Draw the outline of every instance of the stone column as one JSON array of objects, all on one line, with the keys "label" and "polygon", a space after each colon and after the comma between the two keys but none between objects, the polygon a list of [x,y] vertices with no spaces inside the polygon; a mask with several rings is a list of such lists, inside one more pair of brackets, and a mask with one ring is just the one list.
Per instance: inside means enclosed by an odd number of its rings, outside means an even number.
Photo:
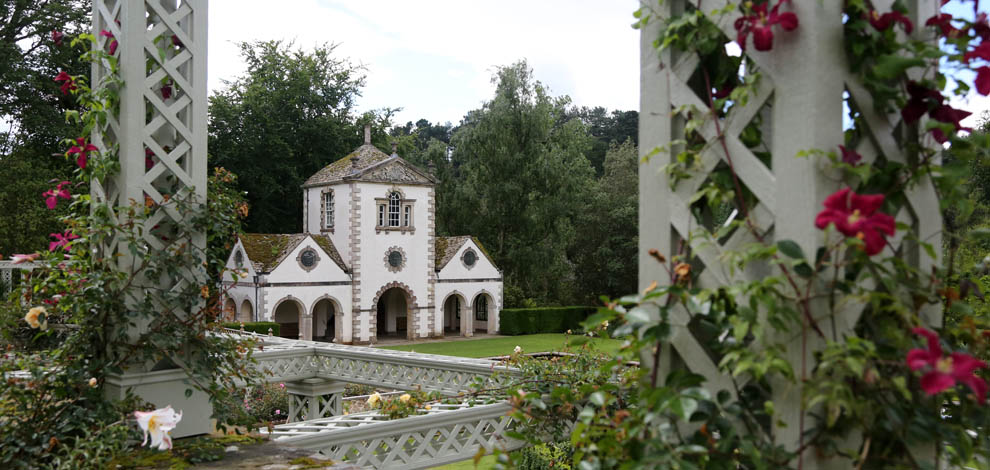
[{"label": "stone column", "polygon": [[290,395],[290,404],[288,422],[304,421],[328,417],[342,415],[342,400],[345,383],[328,379],[312,378],[294,382],[285,382],[286,389]]}]

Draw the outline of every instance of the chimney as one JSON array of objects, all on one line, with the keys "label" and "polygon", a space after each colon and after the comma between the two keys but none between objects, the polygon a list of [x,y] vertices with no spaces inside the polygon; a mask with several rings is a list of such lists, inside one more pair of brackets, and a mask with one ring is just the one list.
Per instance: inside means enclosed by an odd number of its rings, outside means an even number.
[{"label": "chimney", "polygon": [[370,124],[366,124],[364,128],[364,144],[367,145],[371,144],[371,126]]},{"label": "chimney", "polygon": [[397,142],[393,141],[391,144],[392,148],[392,156],[397,156]]}]

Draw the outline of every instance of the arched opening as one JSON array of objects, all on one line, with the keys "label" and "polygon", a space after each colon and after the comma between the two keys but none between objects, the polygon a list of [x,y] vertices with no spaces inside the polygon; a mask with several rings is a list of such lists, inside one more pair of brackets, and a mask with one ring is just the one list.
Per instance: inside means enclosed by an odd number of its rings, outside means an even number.
[{"label": "arched opening", "polygon": [[225,321],[234,321],[235,319],[237,310],[235,301],[231,298],[227,297],[224,304],[222,315],[222,319]]},{"label": "arched opening", "polygon": [[335,325],[337,309],[334,301],[329,298],[323,298],[316,302],[313,307],[312,316],[312,329],[314,341],[324,341],[329,342],[333,340],[335,336]]},{"label": "arched opening", "polygon": [[376,338],[393,337],[409,337],[409,301],[408,294],[402,289],[398,287],[392,287],[381,294],[376,307]]},{"label": "arched opening", "polygon": [[478,332],[488,332],[489,318],[492,317],[494,305],[493,299],[486,293],[482,292],[477,295],[472,303],[473,311],[472,319],[473,321],[473,331]]},{"label": "arched opening", "polygon": [[273,321],[280,324],[280,332],[278,336],[293,339],[300,339],[299,323],[302,316],[302,308],[298,301],[290,298],[285,298],[278,305],[273,316]]},{"label": "arched opening", "polygon": [[443,305],[444,323],[444,332],[452,334],[462,334],[462,315],[464,315],[465,302],[461,296],[455,293],[448,296]]},{"label": "arched opening", "polygon": [[253,312],[253,307],[249,300],[244,300],[241,306],[238,316],[238,321],[243,322],[252,322],[254,317]]}]

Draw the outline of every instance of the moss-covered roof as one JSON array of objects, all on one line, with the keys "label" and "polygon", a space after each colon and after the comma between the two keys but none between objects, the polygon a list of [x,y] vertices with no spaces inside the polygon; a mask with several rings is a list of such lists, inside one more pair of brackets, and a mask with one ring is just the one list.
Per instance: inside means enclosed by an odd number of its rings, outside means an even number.
[{"label": "moss-covered roof", "polygon": [[[333,183],[341,180],[346,176],[358,173],[378,163],[390,158],[390,155],[386,154],[371,144],[366,144],[361,146],[346,156],[334,162],[320,170],[309,178],[303,185],[303,187]],[[354,158],[358,158],[358,164],[353,166],[351,162]]]},{"label": "moss-covered roof", "polygon": [[312,235],[313,239],[345,273],[350,271],[344,263],[341,256],[330,238],[325,235]]},{"label": "moss-covered roof", "polygon": [[435,243],[436,271],[442,270],[456,255],[465,242],[472,240],[492,265],[498,269],[490,255],[477,238],[472,236],[453,236],[451,237],[435,237]]},{"label": "moss-covered roof", "polygon": [[260,273],[269,273],[305,238],[307,234],[264,234],[246,233],[239,236],[241,242],[249,259],[252,263],[255,270]]},{"label": "moss-covered roof", "polygon": [[300,233],[296,234],[263,234],[245,233],[239,237],[249,259],[257,272],[262,273],[269,273],[273,270],[307,237],[312,237],[318,246],[345,272],[350,272],[330,238],[324,235]]}]

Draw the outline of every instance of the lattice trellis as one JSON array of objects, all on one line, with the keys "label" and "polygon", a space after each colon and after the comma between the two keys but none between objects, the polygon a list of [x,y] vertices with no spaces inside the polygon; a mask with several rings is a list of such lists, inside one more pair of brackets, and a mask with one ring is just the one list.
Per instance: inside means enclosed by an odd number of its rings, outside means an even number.
[{"label": "lattice trellis", "polygon": [[[107,203],[122,217],[121,208],[134,203],[151,206],[155,211],[145,225],[144,240],[151,249],[161,249],[166,241],[175,241],[175,224],[182,221],[182,215],[164,203],[187,192],[193,194],[198,202],[205,202],[207,174],[206,157],[206,130],[207,108],[206,92],[207,0],[95,0],[92,31],[107,51],[115,41],[121,81],[119,114],[109,115],[105,127],[94,131],[92,142],[104,153],[117,149],[120,162],[120,173],[112,179],[92,182],[91,190],[95,201]],[[106,63],[92,67],[92,83],[99,84],[110,73]],[[128,262],[125,250],[118,246],[116,240],[104,248],[108,254],[123,253],[122,263]],[[189,236],[194,246],[205,247],[205,234],[198,233]],[[102,31],[108,31],[113,37],[101,36]]]},{"label": "lattice trellis", "polygon": [[[862,138],[856,148],[870,164],[878,158],[904,163],[905,154],[900,145],[900,114],[877,114],[867,90],[848,69],[842,49],[841,1],[792,2],[801,24],[795,32],[778,32],[771,53],[747,51],[747,57],[761,70],[761,82],[744,107],[737,102],[719,124],[740,181],[759,200],[749,211],[756,228],[769,240],[790,238],[811,254],[822,241],[822,234],[812,224],[824,198],[839,186],[826,172],[823,162],[810,158],[795,158],[800,151],[814,149],[833,150],[843,142],[843,96],[846,91],[851,105],[863,114]],[[755,240],[748,230],[739,229],[720,242],[691,236],[699,227],[690,208],[690,198],[705,182],[718,165],[727,163],[714,122],[710,120],[696,132],[708,143],[701,156],[697,174],[679,182],[672,191],[661,168],[671,162],[673,151],[654,155],[640,169],[640,287],[670,278],[648,254],[650,248],[674,254],[682,240],[691,240],[692,253],[700,261],[698,283],[711,287],[765,276],[759,267],[742,272],[725,269],[723,254]],[[690,84],[700,64],[698,56],[681,51],[658,52],[653,46],[660,30],[655,21],[642,29],[641,76],[640,151],[644,155],[684,138],[684,125],[691,110],[708,110],[707,97],[699,97]],[[734,392],[734,387],[689,329],[690,313],[682,308],[672,312],[673,335],[670,343],[691,370],[707,377],[712,388]],[[908,191],[907,202],[896,215],[897,220],[916,228],[920,238],[940,247],[941,215],[932,183],[927,177]],[[795,449],[799,437],[800,391],[797,386],[778,386],[774,391],[774,401],[789,428],[776,430],[785,444]],[[769,168],[740,141],[739,134],[758,116],[772,157]],[[677,1],[643,4],[663,18],[696,6],[705,13],[726,7],[725,0]],[[895,251],[927,272],[940,261],[926,256],[917,246],[907,246],[899,237],[889,241],[887,256]],[[856,326],[864,306],[850,303],[838,316],[834,333],[841,335]],[[912,19],[917,26],[938,10],[935,0],[919,0],[914,3]],[[729,38],[736,38],[733,22],[739,15],[710,17]],[[795,366],[802,361],[800,341],[790,343],[787,357]],[[824,345],[815,339],[808,347],[806,359],[813,365],[813,352]],[[940,310],[933,308],[925,312],[927,322],[940,322]],[[889,11],[892,0],[872,2],[879,11]],[[665,351],[660,367],[670,367],[670,351]]]},{"label": "lattice trellis", "polygon": [[512,419],[506,415],[512,407],[506,403],[474,406],[470,403],[436,404],[429,411],[423,410],[421,415],[390,421],[376,412],[372,412],[280,425],[275,427],[272,437],[278,442],[300,448],[316,450],[336,461],[345,461],[362,467],[416,469],[428,468],[471,458],[476,454],[479,448],[512,450],[520,448],[524,443],[501,437],[512,425]]}]

